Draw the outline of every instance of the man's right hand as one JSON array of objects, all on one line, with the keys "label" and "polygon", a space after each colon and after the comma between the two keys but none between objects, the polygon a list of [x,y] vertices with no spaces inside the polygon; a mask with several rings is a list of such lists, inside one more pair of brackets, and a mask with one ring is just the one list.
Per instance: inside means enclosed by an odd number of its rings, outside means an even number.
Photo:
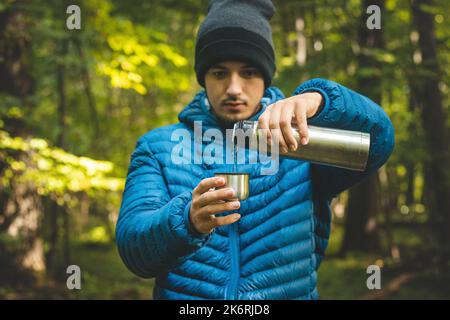
[{"label": "man's right hand", "polygon": [[240,218],[240,214],[235,213],[222,217],[215,217],[215,214],[227,211],[238,209],[241,206],[239,200],[228,202],[224,201],[224,200],[233,198],[235,194],[233,188],[224,188],[216,190],[210,190],[210,189],[223,187],[225,183],[224,178],[218,177],[214,177],[212,178],[207,178],[202,180],[193,191],[189,217],[190,217],[191,224],[199,233],[208,234],[212,232],[215,227],[227,225],[235,222]]}]

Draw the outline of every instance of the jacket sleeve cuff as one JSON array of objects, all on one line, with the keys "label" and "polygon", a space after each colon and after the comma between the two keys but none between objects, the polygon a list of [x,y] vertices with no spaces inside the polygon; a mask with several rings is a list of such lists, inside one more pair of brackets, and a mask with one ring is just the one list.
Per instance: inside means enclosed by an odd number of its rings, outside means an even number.
[{"label": "jacket sleeve cuff", "polygon": [[313,125],[324,126],[329,122],[330,112],[332,113],[336,111],[331,110],[336,107],[332,104],[332,101],[339,97],[339,90],[336,85],[332,82],[328,80],[319,78],[315,78],[307,81],[297,87],[294,92],[293,95],[301,94],[307,92],[319,92],[324,100],[322,108],[312,117],[308,119],[308,123]]},{"label": "jacket sleeve cuff", "polygon": [[187,204],[184,210],[183,216],[184,218],[184,222],[189,234],[193,239],[193,241],[197,241],[204,242],[208,241],[211,236],[211,234],[204,234],[197,231],[193,226],[190,220],[190,216],[189,216],[192,200],[190,200]]},{"label": "jacket sleeve cuff", "polygon": [[189,211],[192,197],[192,193],[189,191],[179,196],[185,200],[184,203],[185,205],[181,208],[179,208],[183,210],[175,210],[169,214],[169,224],[171,232],[177,240],[181,240],[181,242],[189,247],[199,248],[203,246],[208,242],[211,237],[211,234],[201,234],[194,230],[190,223],[189,216]]}]

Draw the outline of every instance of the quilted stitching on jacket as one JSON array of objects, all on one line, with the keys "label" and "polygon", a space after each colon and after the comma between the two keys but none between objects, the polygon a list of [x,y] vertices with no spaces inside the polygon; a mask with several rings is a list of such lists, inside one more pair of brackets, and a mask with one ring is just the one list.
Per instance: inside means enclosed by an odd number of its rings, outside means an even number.
[{"label": "quilted stitching on jacket", "polygon": [[[237,299],[317,299],[317,270],[327,247],[330,230],[331,213],[329,205],[332,197],[373,172],[385,162],[392,151],[394,138],[392,124],[383,110],[369,99],[334,82],[322,79],[311,79],[297,88],[294,94],[310,91],[321,92],[325,100],[325,106],[320,114],[308,120],[309,124],[368,132],[372,135],[368,169],[364,174],[280,157],[279,171],[273,175],[260,175],[261,164],[239,164],[239,171],[250,173],[250,197],[241,203],[241,218],[237,223],[237,235],[232,232],[232,226],[218,227],[211,235],[201,235],[193,231],[189,222],[189,213],[192,191],[201,180],[232,167],[225,164],[204,163],[200,164],[174,164],[171,160],[171,151],[180,142],[171,140],[172,133],[177,129],[193,130],[193,121],[202,121],[202,130],[219,127],[206,102],[205,91],[199,92],[179,116],[180,123],[153,130],[140,138],[132,155],[116,232],[116,239],[121,257],[129,269],[141,277],[156,277],[154,299],[224,299],[231,296],[233,279],[237,279],[236,292],[231,297]],[[262,102],[263,109],[250,119],[256,120],[269,104],[284,98],[282,92],[273,86],[266,90]],[[238,258],[238,265],[233,264],[232,257]],[[193,133],[190,147],[194,150]],[[209,144],[204,142],[202,148]]]}]

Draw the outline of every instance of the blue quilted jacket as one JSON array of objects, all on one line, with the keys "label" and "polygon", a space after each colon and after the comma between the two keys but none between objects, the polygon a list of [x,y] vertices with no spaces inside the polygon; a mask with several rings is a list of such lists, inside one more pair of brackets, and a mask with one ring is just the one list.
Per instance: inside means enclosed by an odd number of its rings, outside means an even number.
[{"label": "blue quilted jacket", "polygon": [[[198,164],[173,163],[170,152],[181,140],[172,141],[172,133],[177,129],[185,129],[193,133],[193,121],[202,121],[202,131],[213,128],[223,131],[210,111],[204,90],[200,91],[179,115],[179,123],[152,130],[140,138],[132,155],[116,229],[116,240],[121,257],[126,266],[137,275],[146,278],[155,277],[154,299],[317,299],[317,270],[325,253],[330,233],[331,212],[329,205],[332,198],[375,171],[386,162],[393,149],[394,141],[394,129],[386,113],[370,99],[334,82],[322,79],[312,79],[299,86],[293,94],[298,94],[309,91],[317,91],[323,95],[325,102],[322,112],[307,120],[310,125],[367,132],[371,133],[371,143],[367,170],[362,173],[280,157],[278,172],[272,175],[261,175],[261,163],[247,163],[239,166],[239,171],[250,173],[250,197],[241,203],[239,221],[230,225],[216,228],[213,233],[207,235],[196,232],[189,223],[189,212],[193,190],[202,179],[214,176],[214,172],[222,172],[229,169],[226,164],[218,164],[208,161]],[[268,87],[261,102],[263,108],[250,119],[256,121],[266,107],[275,101],[285,98],[280,90],[274,87]],[[194,134],[191,141],[182,141],[191,145],[193,151],[207,147],[210,142],[200,141],[194,149]]]}]

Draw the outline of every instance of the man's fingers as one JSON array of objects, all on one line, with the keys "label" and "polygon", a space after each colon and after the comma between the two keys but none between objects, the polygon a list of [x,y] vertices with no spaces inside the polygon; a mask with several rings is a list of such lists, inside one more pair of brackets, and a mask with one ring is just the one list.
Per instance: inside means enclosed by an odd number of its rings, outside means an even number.
[{"label": "man's fingers", "polygon": [[267,107],[265,112],[259,117],[258,122],[258,128],[263,131],[267,138],[268,143],[270,144],[271,136],[269,124],[269,121],[271,113],[272,105]]},{"label": "man's fingers", "polygon": [[298,106],[295,109],[295,117],[297,125],[299,132],[300,140],[302,145],[306,145],[307,144],[309,139],[307,123],[307,116],[306,111],[302,108]]},{"label": "man's fingers", "polygon": [[204,219],[206,219],[211,216],[220,213],[233,210],[236,210],[240,208],[240,202],[238,201],[232,201],[230,202],[211,204],[201,208],[198,213],[198,215]]},{"label": "man's fingers", "polygon": [[210,177],[212,178],[207,178],[200,181],[200,182],[197,186],[193,191],[194,194],[198,196],[208,191],[212,188],[219,187],[223,186],[225,183],[225,181],[223,177]]},{"label": "man's fingers", "polygon": [[196,205],[200,208],[218,201],[223,200],[230,199],[235,196],[235,191],[231,188],[223,188],[225,189],[220,189],[212,191],[206,192],[199,196],[196,202]]},{"label": "man's fingers", "polygon": [[282,112],[280,116],[280,125],[282,133],[282,134],[287,145],[291,151],[295,151],[297,147],[297,143],[294,137],[291,124],[293,116],[293,110],[295,106],[295,104],[291,103],[290,104],[284,107]]},{"label": "man's fingers", "polygon": [[281,132],[280,125],[280,119],[282,108],[279,104],[281,103],[279,101],[278,104],[276,102],[271,112],[270,120],[269,121],[269,125],[271,132],[272,136],[277,135],[279,146],[280,151],[281,153],[285,153],[288,151],[286,142],[285,141]]}]

